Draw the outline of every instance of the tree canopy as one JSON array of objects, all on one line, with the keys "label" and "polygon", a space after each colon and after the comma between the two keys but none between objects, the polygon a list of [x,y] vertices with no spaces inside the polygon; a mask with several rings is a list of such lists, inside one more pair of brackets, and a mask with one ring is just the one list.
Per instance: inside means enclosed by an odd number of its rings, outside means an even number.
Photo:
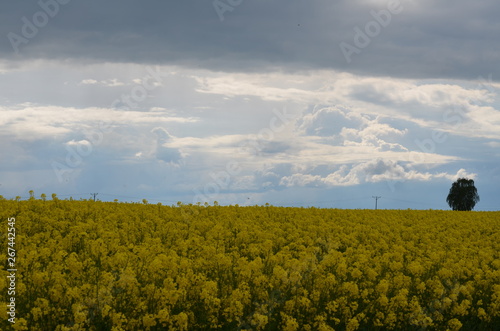
[{"label": "tree canopy", "polygon": [[459,178],[456,182],[453,183],[446,200],[449,205],[453,210],[464,211],[471,211],[480,200],[477,190],[472,179],[463,178]]}]

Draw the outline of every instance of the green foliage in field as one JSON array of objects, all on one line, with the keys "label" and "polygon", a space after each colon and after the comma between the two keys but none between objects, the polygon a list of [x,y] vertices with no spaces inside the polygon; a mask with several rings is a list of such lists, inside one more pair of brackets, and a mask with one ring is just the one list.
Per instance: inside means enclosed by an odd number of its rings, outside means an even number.
[{"label": "green foliage in field", "polygon": [[[56,200],[0,201],[0,217],[6,229],[8,217],[16,217],[17,316],[15,330],[233,330],[242,329],[267,330],[492,330],[500,324],[500,213],[492,212],[333,210],[329,209],[301,208],[217,206],[131,204]],[[8,275],[5,266],[0,281],[0,290],[7,299]],[[3,261],[7,261],[7,237],[3,230],[0,243]],[[1,328],[6,330],[7,318],[4,312]]]}]

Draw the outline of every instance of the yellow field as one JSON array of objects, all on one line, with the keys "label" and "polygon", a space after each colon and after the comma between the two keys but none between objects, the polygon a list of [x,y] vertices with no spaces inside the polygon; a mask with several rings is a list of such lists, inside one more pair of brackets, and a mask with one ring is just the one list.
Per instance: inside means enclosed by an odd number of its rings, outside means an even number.
[{"label": "yellow field", "polygon": [[[16,281],[15,289],[16,317],[15,330],[242,330],[500,330],[500,212],[345,210],[302,208],[214,206],[131,204],[59,200],[32,200],[26,201],[0,200],[2,258],[5,262],[0,287],[6,305],[9,283],[7,261],[8,243],[6,233],[8,218],[15,217]],[[11,328],[5,312],[1,324],[2,331]]]}]

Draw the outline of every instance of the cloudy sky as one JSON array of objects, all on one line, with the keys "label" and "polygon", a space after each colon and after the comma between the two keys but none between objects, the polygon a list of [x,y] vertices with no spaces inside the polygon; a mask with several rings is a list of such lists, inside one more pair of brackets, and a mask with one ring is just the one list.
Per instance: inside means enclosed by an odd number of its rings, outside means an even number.
[{"label": "cloudy sky", "polygon": [[214,0],[151,1],[42,0],[38,1],[3,1],[0,7],[0,195],[28,197],[28,191],[85,199],[95,192],[101,200],[139,201],[143,199],[166,204],[203,202],[248,205],[263,204],[349,208],[373,208],[377,195],[379,208],[448,209],[445,198],[453,181],[462,177],[473,178],[481,198],[476,210],[498,210],[500,206],[500,30],[498,1],[432,0],[287,1]]}]

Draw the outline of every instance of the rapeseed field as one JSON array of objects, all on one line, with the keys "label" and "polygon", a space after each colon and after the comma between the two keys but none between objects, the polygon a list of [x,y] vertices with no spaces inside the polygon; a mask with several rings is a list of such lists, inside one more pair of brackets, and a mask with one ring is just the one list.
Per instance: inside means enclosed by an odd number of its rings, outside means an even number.
[{"label": "rapeseed field", "polygon": [[[55,197],[51,200],[0,200],[2,258],[4,263],[0,285],[5,307],[9,304],[9,246],[15,249],[15,323],[8,323],[7,308],[0,329],[38,330],[303,330],[500,330],[500,212],[465,212],[422,210],[349,210],[263,206],[173,205],[60,200]],[[9,219],[15,219],[15,241],[6,235]]]}]

